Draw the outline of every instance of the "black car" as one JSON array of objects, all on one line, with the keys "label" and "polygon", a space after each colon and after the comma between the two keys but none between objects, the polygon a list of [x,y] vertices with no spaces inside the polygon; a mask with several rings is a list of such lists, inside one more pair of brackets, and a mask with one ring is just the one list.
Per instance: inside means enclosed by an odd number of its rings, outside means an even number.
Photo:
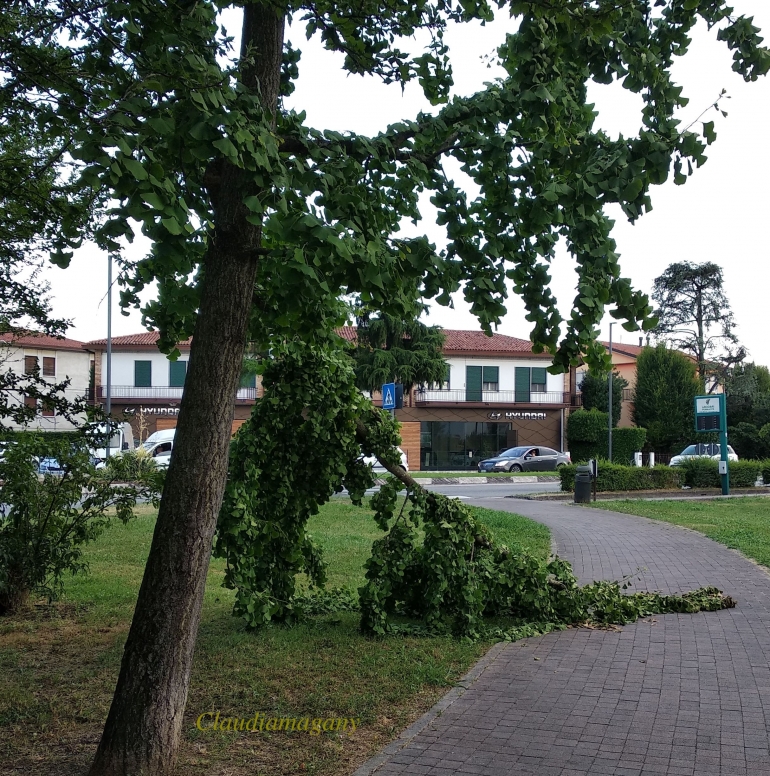
[{"label": "black car", "polygon": [[534,471],[552,471],[563,465],[571,463],[569,456],[547,447],[519,446],[504,451],[493,458],[482,460],[478,465],[478,472],[511,472]]}]

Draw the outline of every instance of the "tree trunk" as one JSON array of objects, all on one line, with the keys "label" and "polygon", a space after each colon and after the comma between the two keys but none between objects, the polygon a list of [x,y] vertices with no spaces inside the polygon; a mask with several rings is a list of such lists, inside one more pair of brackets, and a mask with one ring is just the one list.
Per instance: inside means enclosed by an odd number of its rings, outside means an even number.
[{"label": "tree trunk", "polygon": [[[226,481],[229,447],[236,395],[247,338],[261,230],[247,222],[243,196],[252,193],[240,169],[220,162],[208,183],[215,214],[215,226],[203,268],[200,307],[195,329],[173,451],[152,544],[124,654],[114,698],[90,774],[94,776],[162,776],[173,771],[179,745],[212,542]],[[249,50],[251,57],[242,69],[242,81],[251,89],[259,88],[264,106],[275,115],[279,91],[284,25],[283,13],[267,6],[245,5],[242,54]]]}]

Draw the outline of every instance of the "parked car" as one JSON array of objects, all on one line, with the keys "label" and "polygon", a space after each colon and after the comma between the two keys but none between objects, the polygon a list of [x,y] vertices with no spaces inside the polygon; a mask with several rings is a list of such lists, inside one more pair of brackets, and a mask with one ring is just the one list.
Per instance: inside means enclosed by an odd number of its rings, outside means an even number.
[{"label": "parked car", "polygon": [[569,455],[546,447],[519,446],[506,450],[497,456],[480,461],[478,465],[478,472],[512,472],[535,471],[550,471],[571,463]]},{"label": "parked car", "polygon": [[64,469],[57,459],[50,457],[44,457],[38,461],[38,473],[41,475],[64,476]]},{"label": "parked car", "polygon": [[[372,466],[373,471],[379,473],[385,472],[387,471],[378,460],[375,456],[362,456],[361,460],[366,464]],[[398,450],[401,457],[401,467],[405,472],[409,472],[407,456],[405,452],[399,447]]]},{"label": "parked car", "polygon": [[[677,466],[692,458],[710,458],[714,460],[720,460],[721,456],[721,446],[717,443],[701,443],[689,445],[681,453],[673,457],[668,465],[673,466]],[[732,447],[728,444],[728,461],[738,461],[739,459]]]}]

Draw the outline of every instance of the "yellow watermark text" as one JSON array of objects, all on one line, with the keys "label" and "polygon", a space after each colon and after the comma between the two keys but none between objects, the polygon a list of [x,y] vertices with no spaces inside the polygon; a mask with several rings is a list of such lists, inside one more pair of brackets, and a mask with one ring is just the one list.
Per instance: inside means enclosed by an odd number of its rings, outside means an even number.
[{"label": "yellow watermark text", "polygon": [[360,725],[360,718],[351,718],[329,717],[325,718],[295,717],[280,717],[268,716],[261,712],[256,712],[253,717],[224,716],[218,711],[209,711],[199,715],[196,722],[196,727],[202,731],[262,733],[267,732],[306,733],[312,736],[320,736],[322,732],[328,733],[337,732],[352,735]]}]

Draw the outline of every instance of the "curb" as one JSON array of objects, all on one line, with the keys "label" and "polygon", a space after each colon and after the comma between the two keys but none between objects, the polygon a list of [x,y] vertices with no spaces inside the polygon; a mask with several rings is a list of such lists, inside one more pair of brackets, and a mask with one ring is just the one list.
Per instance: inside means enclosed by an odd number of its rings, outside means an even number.
[{"label": "curb", "polygon": [[508,644],[507,642],[497,642],[473,666],[466,674],[461,677],[450,691],[446,694],[429,710],[403,731],[400,735],[377,754],[370,758],[351,775],[353,776],[371,776],[394,755],[407,746],[412,740],[416,736],[426,728],[437,718],[455,701],[465,693]]}]

